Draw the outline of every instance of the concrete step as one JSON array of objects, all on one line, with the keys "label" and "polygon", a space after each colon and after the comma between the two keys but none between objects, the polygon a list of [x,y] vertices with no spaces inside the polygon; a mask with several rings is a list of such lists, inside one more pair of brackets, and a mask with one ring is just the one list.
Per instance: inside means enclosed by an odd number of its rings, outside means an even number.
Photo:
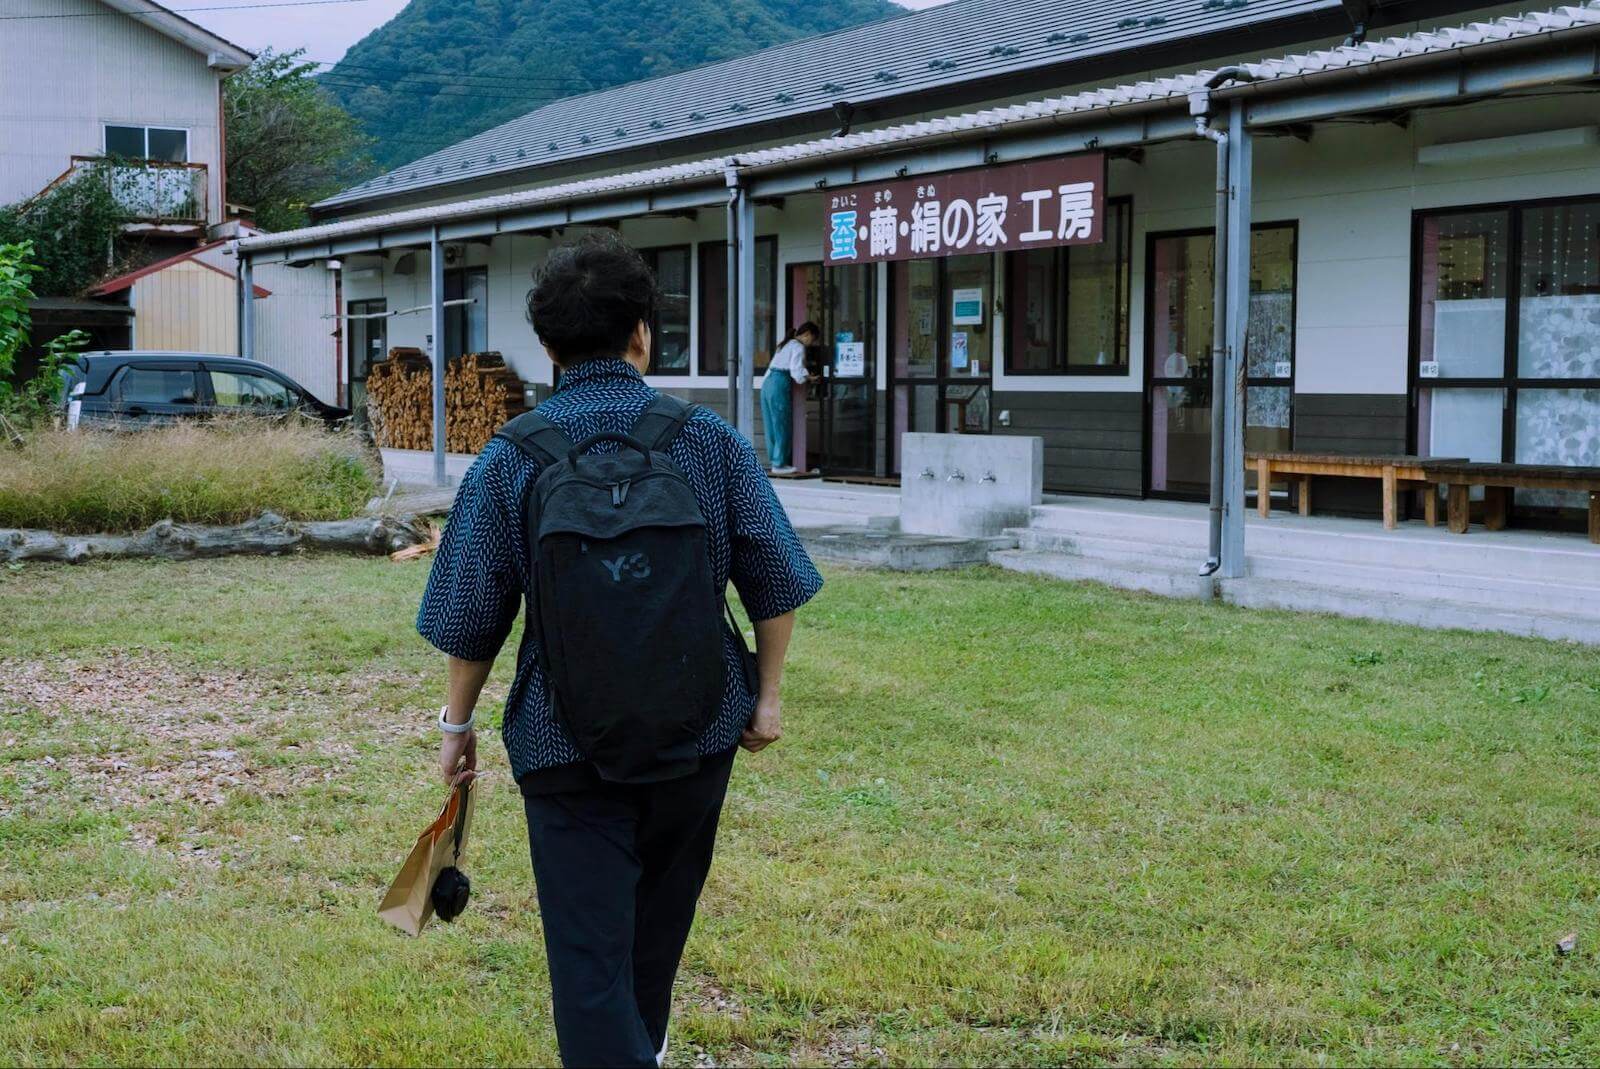
[{"label": "concrete step", "polygon": [[1092,581],[1122,589],[1146,592],[1168,597],[1207,600],[1215,598],[1215,580],[1197,575],[1194,569],[1143,561],[1120,561],[1091,558],[1068,553],[1016,549],[995,551],[989,554],[990,563],[1008,570],[1069,581]]},{"label": "concrete step", "polygon": [[895,530],[852,525],[802,529],[798,532],[807,551],[816,558],[900,571],[926,571],[985,563],[990,553],[1014,545],[1009,538],[968,538],[905,534]]},{"label": "concrete step", "polygon": [[1111,537],[1135,540],[1154,545],[1186,545],[1204,548],[1208,540],[1208,524],[1204,510],[1195,511],[1193,515],[1173,516],[1083,505],[1046,505],[1032,507],[1029,528],[1043,531],[1057,531],[1093,537]]},{"label": "concrete step", "polygon": [[825,528],[841,526],[881,529],[895,529],[899,523],[897,515],[877,515],[864,512],[841,509],[815,508],[806,503],[800,505],[785,503],[785,509],[794,528]]},{"label": "concrete step", "polygon": [[[1315,527],[1287,516],[1262,521],[1252,516],[1246,526],[1246,552],[1249,557],[1279,557],[1416,569],[1420,575],[1441,572],[1497,578],[1511,575],[1530,582],[1600,584],[1600,548],[1578,538],[1529,532],[1510,532],[1511,537],[1491,535],[1478,528],[1463,537],[1413,524],[1386,532],[1378,522],[1327,520]],[[1076,504],[1035,506],[1028,528],[1048,537],[1112,540],[1146,545],[1158,553],[1176,549],[1204,558],[1208,532],[1204,510],[1195,509],[1191,517]]]},{"label": "concrete step", "polygon": [[1483,632],[1497,632],[1600,645],[1600,618],[1553,612],[1497,609],[1450,600],[1337,589],[1288,580],[1248,577],[1221,582],[1221,599],[1238,606],[1324,613],[1349,617],[1383,620],[1436,629],[1459,629]]},{"label": "concrete step", "polygon": [[1191,570],[1197,571],[1205,558],[1204,546],[1154,544],[1134,539],[1029,527],[1007,529],[1004,533],[1017,539],[1019,549],[1048,553],[1058,553],[1108,561],[1176,567],[1192,564]]},{"label": "concrete step", "polygon": [[1427,566],[1397,566],[1257,554],[1247,554],[1247,577],[1290,582],[1348,591],[1360,591],[1426,600],[1441,600],[1514,612],[1554,612],[1600,620],[1600,573],[1589,583],[1574,581],[1553,582],[1522,578],[1513,570],[1500,576],[1446,571]]},{"label": "concrete step", "polygon": [[880,493],[853,491],[848,488],[780,480],[773,483],[779,499],[788,507],[829,511],[856,512],[878,515],[899,515],[899,494],[891,492]]}]

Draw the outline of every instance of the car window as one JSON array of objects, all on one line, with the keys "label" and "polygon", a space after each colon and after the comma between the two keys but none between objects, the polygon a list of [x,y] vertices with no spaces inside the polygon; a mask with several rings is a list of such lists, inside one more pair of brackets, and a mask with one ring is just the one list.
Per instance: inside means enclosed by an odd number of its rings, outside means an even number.
[{"label": "car window", "polygon": [[214,369],[209,372],[217,405],[224,407],[243,407],[285,410],[296,406],[300,400],[287,385],[275,379],[257,373]]},{"label": "car window", "polygon": [[195,372],[186,370],[130,367],[124,370],[118,381],[116,399],[124,404],[195,405],[197,400],[197,385]]}]

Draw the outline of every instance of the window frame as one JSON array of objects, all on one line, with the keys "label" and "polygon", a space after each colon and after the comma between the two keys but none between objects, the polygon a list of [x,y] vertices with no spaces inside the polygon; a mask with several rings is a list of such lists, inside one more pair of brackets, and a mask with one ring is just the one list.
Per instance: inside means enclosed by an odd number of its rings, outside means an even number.
[{"label": "window frame", "polygon": [[[121,365],[108,385],[107,392],[112,405],[119,408],[125,405],[134,405],[147,408],[151,406],[167,406],[189,410],[197,410],[209,406],[210,390],[209,377],[201,373],[203,368],[197,365],[177,364],[169,362],[136,361]],[[190,402],[171,401],[126,400],[123,395],[127,380],[132,373],[145,371],[174,372],[192,375],[194,390],[194,399]]]},{"label": "window frame", "polygon": [[651,350],[647,374],[653,376],[689,377],[694,373],[696,361],[695,344],[695,298],[696,292],[694,243],[690,242],[644,247],[636,249],[646,263],[656,281],[658,298],[660,294],[659,275],[659,257],[664,253],[682,252],[686,259],[686,280],[688,284],[686,324],[688,360],[682,368],[663,368],[659,366],[662,332],[660,328],[662,305],[660,300],[656,300],[651,330]]},{"label": "window frame", "polygon": [[[483,325],[484,345],[482,350],[474,350],[471,345],[471,330],[474,305],[457,305],[445,308],[445,339],[439,339],[438,344],[443,345],[450,335],[452,319],[459,317],[462,352],[453,355],[445,353],[446,361],[460,358],[475,352],[490,351],[488,302],[490,273],[487,265],[463,265],[447,268],[444,273],[444,300],[464,299],[469,293],[469,279],[475,276],[482,276],[484,300],[481,311]],[[450,296],[453,288],[457,296]]]},{"label": "window frame", "polygon": [[[1131,329],[1133,317],[1132,286],[1134,215],[1134,198],[1130,195],[1106,198],[1107,210],[1126,208],[1126,224],[1123,229],[1118,258],[1120,269],[1116,273],[1115,300],[1119,309],[1126,303],[1126,313],[1118,315],[1117,332],[1117,348],[1123,358],[1120,364],[1103,365],[1073,365],[1064,362],[1059,368],[1037,369],[1019,369],[1012,366],[1013,350],[1009,323],[1002,339],[1004,354],[1002,373],[1005,378],[1070,377],[1127,377],[1132,375]],[[1060,284],[1067,257],[1075,246],[1052,246],[1034,250],[1009,250],[1005,252],[1005,279],[1004,308],[1008,317],[1013,314],[1015,290],[1021,273],[1013,269],[1022,251],[1050,252],[1055,254],[1052,266],[1053,288],[1059,298],[1053,331],[1052,353],[1061,353],[1070,295]]]},{"label": "window frame", "polygon": [[[142,137],[142,155],[137,157],[114,157],[132,162],[151,163],[172,166],[182,166],[192,163],[191,128],[123,122],[102,122],[102,156],[112,158],[108,146],[110,130],[114,128],[141,131]],[[183,159],[179,161],[155,160],[149,156],[149,135],[152,130],[183,134]]]},{"label": "window frame", "polygon": [[[1600,204],[1600,193],[1442,206],[1412,210],[1410,312],[1407,367],[1407,442],[1413,452],[1420,450],[1421,390],[1456,389],[1502,390],[1501,457],[1503,463],[1517,463],[1517,394],[1542,390],[1600,390],[1600,377],[1564,378],[1536,378],[1520,375],[1520,314],[1522,301],[1524,213],[1554,207]],[[1435,218],[1502,211],[1507,217],[1507,283],[1502,373],[1499,377],[1441,377],[1423,379],[1420,374],[1422,333],[1423,233],[1426,221]]]},{"label": "window frame", "polygon": [[[707,290],[703,268],[706,255],[713,250],[726,262],[728,241],[699,241],[695,254],[695,286],[696,348],[693,366],[697,374],[724,376],[729,373],[727,354],[722,354],[723,366],[719,368],[708,368],[706,361],[710,332],[704,306]],[[777,311],[780,306],[779,295],[779,258],[778,238],[775,234],[756,237],[756,257],[758,264],[761,246],[765,245],[771,250],[770,269],[767,273],[770,277],[773,309],[772,332],[768,347],[769,359],[776,353],[780,332]],[[725,336],[716,339],[719,345],[725,346],[726,340]],[[754,370],[759,374],[766,369],[758,367]]]},{"label": "window frame", "polygon": [[234,411],[251,411],[261,407],[252,405],[225,405],[220,402],[212,376],[219,374],[227,374],[242,378],[255,378],[274,383],[283,388],[290,399],[290,404],[283,408],[264,408],[268,412],[293,412],[306,404],[306,398],[301,389],[284,377],[274,373],[271,369],[212,364],[208,363],[201,366],[205,388],[209,396],[209,407]]}]

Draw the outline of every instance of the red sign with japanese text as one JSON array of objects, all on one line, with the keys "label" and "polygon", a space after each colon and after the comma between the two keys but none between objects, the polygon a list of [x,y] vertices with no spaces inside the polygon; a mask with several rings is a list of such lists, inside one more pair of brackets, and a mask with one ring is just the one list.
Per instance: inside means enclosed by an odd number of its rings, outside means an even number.
[{"label": "red sign with japanese text", "polygon": [[863,184],[825,192],[825,262],[830,265],[899,260],[1101,242],[1107,165],[1103,152],[965,170],[927,177]]}]

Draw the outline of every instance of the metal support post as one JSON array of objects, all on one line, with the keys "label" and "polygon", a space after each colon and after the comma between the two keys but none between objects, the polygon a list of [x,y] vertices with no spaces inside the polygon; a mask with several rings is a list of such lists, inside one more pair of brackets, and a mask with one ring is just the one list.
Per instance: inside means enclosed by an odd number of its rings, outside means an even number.
[{"label": "metal support post", "polygon": [[739,210],[741,195],[738,172],[730,167],[725,173],[729,194],[726,213],[726,241],[725,344],[724,353],[727,378],[727,413],[731,422],[737,422],[739,369],[737,357],[739,337],[738,292],[738,246],[737,241]]},{"label": "metal support post", "polygon": [[1229,210],[1226,258],[1227,269],[1226,290],[1227,342],[1226,363],[1212,402],[1226,404],[1223,464],[1224,477],[1222,559],[1219,575],[1228,579],[1245,575],[1245,472],[1244,439],[1246,399],[1246,341],[1248,328],[1251,245],[1253,145],[1245,120],[1244,101],[1236,99],[1231,105],[1229,137]]},{"label": "metal support post", "polygon": [[739,201],[737,283],[738,342],[737,355],[739,368],[737,429],[751,441],[755,441],[754,395],[755,319],[755,251],[756,241],[755,206],[747,191],[741,193]]},{"label": "metal support post", "polygon": [[255,359],[253,262],[248,256],[241,256],[240,280],[239,355],[245,359]]},{"label": "metal support post", "polygon": [[433,460],[434,484],[440,487],[448,486],[446,469],[445,398],[446,359],[445,355],[444,260],[439,227],[434,225],[431,232],[430,247],[432,356]]}]

